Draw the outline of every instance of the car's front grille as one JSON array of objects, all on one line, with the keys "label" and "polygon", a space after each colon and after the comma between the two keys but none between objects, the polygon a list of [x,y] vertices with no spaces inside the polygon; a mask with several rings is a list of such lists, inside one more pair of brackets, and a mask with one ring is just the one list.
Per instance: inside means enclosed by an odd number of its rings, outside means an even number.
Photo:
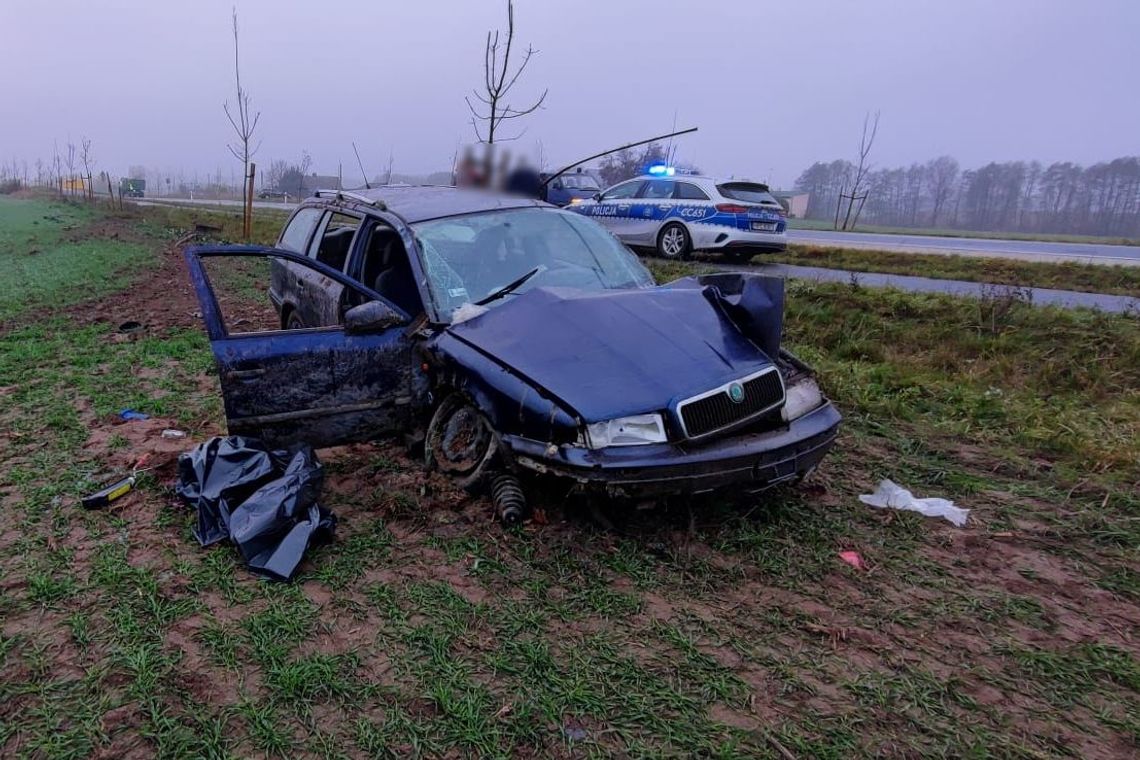
[{"label": "car's front grille", "polygon": [[[678,409],[686,436],[690,438],[700,437],[751,418],[777,406],[784,399],[784,388],[778,371],[774,367],[734,383],[730,383],[713,391],[679,403]],[[743,398],[735,402],[730,394],[732,386],[738,384]]]}]

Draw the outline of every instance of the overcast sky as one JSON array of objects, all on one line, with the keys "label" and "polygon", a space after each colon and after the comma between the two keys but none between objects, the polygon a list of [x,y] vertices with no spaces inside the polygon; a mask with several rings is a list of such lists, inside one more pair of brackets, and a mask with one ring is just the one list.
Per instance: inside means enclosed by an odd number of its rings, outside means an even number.
[{"label": "overcast sky", "polygon": [[[880,110],[883,118],[873,158],[877,165],[897,165],[951,153],[969,168],[993,160],[1028,159],[1092,162],[1140,152],[1140,0],[700,0],[516,0],[517,40],[540,50],[515,90],[519,104],[550,88],[545,108],[528,119],[516,149],[531,151],[540,139],[552,164],[669,130],[670,126],[699,126],[700,133],[682,139],[679,154],[709,173],[743,175],[787,186],[812,161],[853,156],[865,110]],[[505,24],[505,0],[239,0],[244,82],[261,114],[259,162],[311,152],[316,170],[332,174],[343,161],[346,182],[358,180],[350,141],[356,140],[371,174],[378,172],[393,152],[396,171],[417,173],[449,168],[456,145],[473,137],[463,96],[481,81],[483,39],[488,28]],[[224,145],[232,137],[221,103],[233,96],[230,0],[0,0],[4,74],[0,79],[0,160],[50,158],[53,140],[92,138],[100,167],[119,175],[134,163],[191,173],[235,166]]]}]

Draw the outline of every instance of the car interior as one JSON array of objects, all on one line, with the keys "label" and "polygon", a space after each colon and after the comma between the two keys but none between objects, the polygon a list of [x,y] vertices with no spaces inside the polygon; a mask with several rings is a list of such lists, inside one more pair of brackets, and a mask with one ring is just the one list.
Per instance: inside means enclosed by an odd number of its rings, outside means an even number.
[{"label": "car interior", "polygon": [[398,233],[389,226],[376,225],[371,228],[361,267],[360,281],[376,290],[379,294],[411,315],[417,315],[422,309],[413,274],[404,245]]},{"label": "car interior", "polygon": [[356,231],[355,227],[344,226],[327,231],[322,238],[316,256],[317,260],[339,271],[343,272],[352,240]]}]

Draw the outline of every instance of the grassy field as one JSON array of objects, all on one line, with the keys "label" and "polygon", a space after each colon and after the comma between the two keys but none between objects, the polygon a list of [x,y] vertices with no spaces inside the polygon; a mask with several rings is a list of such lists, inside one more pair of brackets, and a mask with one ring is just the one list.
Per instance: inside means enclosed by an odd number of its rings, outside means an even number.
[{"label": "grassy field", "polygon": [[[191,535],[195,517],[172,497],[173,456],[224,428],[212,363],[178,255],[168,246],[194,222],[219,216],[185,211],[107,215],[25,201],[0,203],[0,225],[17,243],[0,246],[6,324],[0,334],[0,492],[0,753],[5,757],[715,756],[719,757],[1130,756],[1140,748],[1140,330],[1134,318],[793,281],[789,284],[786,341],[810,363],[847,418],[838,447],[808,483],[750,499],[709,498],[650,511],[618,511],[619,533],[600,530],[572,503],[539,504],[546,518],[506,532],[491,521],[490,507],[423,473],[396,444],[361,445],[321,452],[327,471],[324,501],[340,518],[336,543],[313,552],[295,584],[272,584],[249,575],[228,546],[201,550]],[[856,500],[887,476],[923,495],[946,496],[973,510],[966,529],[907,513],[881,513]],[[151,456],[140,490],[109,511],[83,512],[77,498],[129,467],[144,452]],[[126,406],[151,413],[151,421],[116,424],[113,414]],[[837,558],[841,550],[859,551],[870,569],[857,572]],[[189,430],[190,442],[161,439],[166,426]],[[686,266],[652,264],[663,278],[687,273]],[[126,318],[144,323],[142,333],[118,333]]]},{"label": "grassy field", "polygon": [[[1140,245],[1137,239],[1106,236],[982,231],[974,231],[943,228],[911,228],[860,224],[856,232],[883,234],[916,235],[944,237],[960,237],[990,239],[1021,240],[1067,243],[1087,243],[1107,245]],[[834,225],[832,221],[794,218],[787,221],[791,229],[819,230],[833,231]]]},{"label": "grassy field", "polygon": [[[1088,264],[1069,262],[1034,262],[1009,259],[950,255],[920,254],[840,248],[792,245],[786,253],[761,255],[754,258],[753,263],[773,262],[865,272],[912,275],[942,279],[952,279],[1012,286],[1052,288],[1140,297],[1140,267]],[[710,255],[707,259],[715,262],[716,256]]]}]

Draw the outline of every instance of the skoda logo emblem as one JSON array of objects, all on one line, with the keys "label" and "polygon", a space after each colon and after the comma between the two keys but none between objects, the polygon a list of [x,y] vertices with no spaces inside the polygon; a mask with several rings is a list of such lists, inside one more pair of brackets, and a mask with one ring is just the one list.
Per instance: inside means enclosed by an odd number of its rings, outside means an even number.
[{"label": "skoda logo emblem", "polygon": [[729,387],[728,392],[729,398],[735,403],[742,403],[744,399],[744,390],[741,384],[733,382]]}]

